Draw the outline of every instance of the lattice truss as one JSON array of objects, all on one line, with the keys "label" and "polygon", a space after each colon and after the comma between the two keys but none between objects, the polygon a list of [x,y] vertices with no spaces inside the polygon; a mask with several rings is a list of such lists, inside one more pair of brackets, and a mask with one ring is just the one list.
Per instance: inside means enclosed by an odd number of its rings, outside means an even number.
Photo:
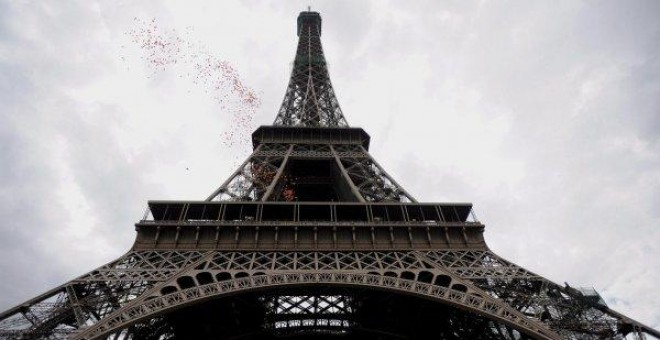
[{"label": "lattice truss", "polygon": [[[115,261],[0,315],[0,338],[19,339],[89,339],[121,334],[121,338],[138,338],[136,334],[147,331],[168,333],[169,329],[159,317],[171,309],[211,297],[218,297],[260,287],[281,287],[311,284],[361,286],[429,297],[507,324],[516,329],[540,338],[587,339],[620,339],[643,338],[645,333],[658,337],[657,332],[612,311],[601,302],[572,288],[560,286],[498,257],[488,250],[440,251],[302,252],[133,251]],[[317,317],[314,322],[330,322],[345,327],[350,321],[350,304],[338,298],[320,297],[295,298],[284,296],[264,295],[263,302],[281,309],[314,311],[316,316],[323,307],[335,317]],[[270,327],[284,327],[277,318],[271,318]],[[304,316],[296,320],[311,320]]]},{"label": "lattice truss", "polygon": [[273,125],[280,126],[338,127],[347,127],[348,124],[341,110],[331,83],[320,39],[320,17],[318,21],[310,20],[304,22],[299,32],[299,40],[290,80],[280,109]]},{"label": "lattice truss", "polygon": [[332,160],[342,174],[342,182],[351,189],[356,201],[367,202],[415,202],[414,198],[408,193],[373,159],[365,148],[360,145],[302,144],[285,144],[269,143],[259,145],[240,167],[215,191],[208,197],[207,201],[215,200],[222,201],[292,201],[296,199],[293,189],[296,183],[306,180],[292,174],[287,166],[292,159],[320,160],[318,159]]},{"label": "lattice truss", "polygon": [[361,195],[364,200],[370,202],[398,201],[399,202],[415,202],[414,198],[411,196],[388,175],[376,161],[368,155],[365,150],[366,157],[341,157],[341,163],[349,175],[352,183],[358,188]]},{"label": "lattice truss", "polygon": [[274,182],[279,169],[284,165],[283,160],[288,154],[289,146],[280,144],[260,144],[254,151],[244,162],[207,200],[252,201],[259,201],[263,199],[270,185]]},{"label": "lattice truss", "polygon": [[155,284],[171,276],[202,255],[196,252],[136,252],[125,255],[113,263],[86,274],[83,278],[71,281],[0,315],[0,339],[64,339],[80,328],[95,324],[113,312],[118,310],[128,302],[141,295]]},{"label": "lattice truss", "polygon": [[298,296],[286,295],[264,296],[262,299],[267,311],[265,327],[269,328],[282,335],[293,332],[305,331],[315,333],[322,333],[341,334],[346,333],[353,323],[352,317],[353,311],[353,302],[347,295],[304,295]]}]

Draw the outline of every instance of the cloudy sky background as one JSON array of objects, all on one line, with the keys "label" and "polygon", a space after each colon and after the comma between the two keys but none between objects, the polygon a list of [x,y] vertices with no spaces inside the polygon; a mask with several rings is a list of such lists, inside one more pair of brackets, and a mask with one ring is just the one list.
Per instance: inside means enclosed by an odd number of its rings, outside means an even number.
[{"label": "cloudy sky background", "polygon": [[263,104],[253,117],[257,124],[271,124],[283,96],[297,42],[294,19],[309,4],[323,16],[323,42],[335,90],[350,125],[363,127],[372,135],[372,155],[419,201],[470,201],[485,224],[488,244],[496,253],[556,282],[595,287],[611,307],[653,327],[660,328],[660,270],[660,20],[659,1],[366,2],[342,1],[241,2],[105,1],[84,0],[63,2],[0,1],[0,292],[1,311],[116,258],[130,248],[134,237],[133,224],[141,218],[148,199],[204,199],[229,175],[246,150],[227,146],[220,135],[230,127],[231,108],[223,108],[179,69],[152,72],[127,34],[139,20],[156,20],[161,27],[187,33],[187,38],[235,66],[245,84],[259,92]]}]

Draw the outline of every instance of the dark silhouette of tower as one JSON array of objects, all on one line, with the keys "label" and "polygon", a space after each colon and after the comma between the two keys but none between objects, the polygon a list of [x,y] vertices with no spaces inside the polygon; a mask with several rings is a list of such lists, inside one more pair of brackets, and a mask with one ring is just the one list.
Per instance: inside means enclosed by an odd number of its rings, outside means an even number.
[{"label": "dark silhouette of tower", "polygon": [[363,129],[349,127],[332,88],[321,44],[321,16],[308,10],[297,17],[297,33],[299,37],[292,74],[280,109],[272,126],[260,126],[252,135],[254,153],[215,191],[204,201],[150,201],[147,215],[136,224],[137,236],[131,251],[116,260],[0,314],[0,337],[14,339],[258,339],[289,338],[402,339],[431,337],[442,339],[613,339],[660,337],[660,333],[610,309],[595,291],[558,285],[497,256],[487,246],[483,237],[484,225],[475,219],[470,203],[419,203],[372,158],[368,152],[370,137]]}]

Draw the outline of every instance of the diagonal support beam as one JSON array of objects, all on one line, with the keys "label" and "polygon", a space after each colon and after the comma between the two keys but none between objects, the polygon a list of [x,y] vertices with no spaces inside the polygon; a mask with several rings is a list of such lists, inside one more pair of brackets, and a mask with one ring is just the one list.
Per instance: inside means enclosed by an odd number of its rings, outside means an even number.
[{"label": "diagonal support beam", "polygon": [[70,305],[73,310],[77,325],[79,328],[85,325],[85,320],[79,301],[75,291],[72,285],[67,285],[66,290]]},{"label": "diagonal support beam", "polygon": [[370,159],[373,164],[377,166],[384,176],[386,176],[388,180],[398,188],[411,202],[416,203],[417,203],[417,200],[411,195],[388,174],[384,169],[368,152],[363,146],[359,146],[364,154]]},{"label": "diagonal support beam", "polygon": [[351,191],[359,201],[363,203],[366,202],[366,201],[362,195],[359,190],[353,182],[348,174],[348,173],[341,162],[339,157],[337,153],[332,145],[330,145],[330,149],[333,156],[342,174],[342,175],[347,182],[351,190]]},{"label": "diagonal support beam", "polygon": [[262,145],[261,144],[256,148],[255,148],[253,152],[237,169],[226,181],[207,198],[206,201],[211,201],[218,195],[223,192],[232,180],[241,173],[244,168],[253,158],[261,149]]},{"label": "diagonal support beam", "polygon": [[285,169],[295,144],[291,144],[288,149],[282,162],[276,174],[271,183],[268,187],[266,192],[262,197],[261,201],[267,201],[272,194],[279,180],[283,173],[284,169]]}]

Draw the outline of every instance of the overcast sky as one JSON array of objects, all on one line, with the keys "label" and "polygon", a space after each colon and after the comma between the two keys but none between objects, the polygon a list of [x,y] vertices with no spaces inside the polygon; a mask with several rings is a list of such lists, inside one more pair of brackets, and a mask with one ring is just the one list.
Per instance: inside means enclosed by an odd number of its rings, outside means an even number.
[{"label": "overcast sky", "polygon": [[498,254],[557,283],[596,287],[611,307],[653,327],[660,328],[660,161],[660,7],[659,1],[481,1],[438,1],[360,2],[352,1],[228,2],[152,1],[128,2],[83,0],[79,1],[0,1],[0,292],[1,311],[116,258],[128,250],[135,235],[133,224],[141,218],[148,199],[204,199],[232,172],[237,160],[246,157],[246,145],[229,144],[225,133],[249,128],[249,122],[236,127],[236,105],[217,102],[220,91],[190,75],[196,64],[189,59],[157,69],[145,57],[145,50],[133,41],[145,24],[154,22],[170,38],[181,42],[190,51],[203,51],[234,66],[243,84],[257,92],[262,103],[252,116],[255,125],[272,123],[283,96],[296,48],[296,15],[309,4],[323,15],[323,45],[337,97],[350,125],[363,127],[372,135],[371,154],[419,201],[472,201],[479,218],[485,223],[487,244]]}]

